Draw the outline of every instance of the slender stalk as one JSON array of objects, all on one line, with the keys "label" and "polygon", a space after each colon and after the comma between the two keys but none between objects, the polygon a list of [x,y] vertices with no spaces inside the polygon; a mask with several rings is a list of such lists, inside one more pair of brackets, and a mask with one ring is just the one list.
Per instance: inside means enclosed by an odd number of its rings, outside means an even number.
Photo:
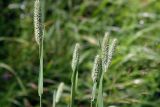
[{"label": "slender stalk", "polygon": [[35,35],[35,39],[39,47],[39,53],[40,65],[39,72],[38,87],[38,94],[40,98],[40,107],[42,106],[42,102],[43,86],[43,39],[44,33],[42,23],[42,11],[41,4],[40,0],[35,0],[34,9],[34,27]]},{"label": "slender stalk", "polygon": [[54,91],[53,94],[53,98],[52,107],[56,107],[56,91]]},{"label": "slender stalk", "polygon": [[71,88],[72,86],[71,91],[71,106],[69,107],[73,107],[74,106],[75,92],[76,84],[76,80],[75,82],[76,78],[77,70],[75,70],[76,71],[73,71],[72,80],[72,84]]},{"label": "slender stalk", "polygon": [[39,79],[38,82],[39,80],[38,87],[38,92],[39,96],[43,94],[43,42],[42,40],[39,48],[40,60],[40,66],[39,70],[40,69],[39,75]]},{"label": "slender stalk", "polygon": [[42,97],[41,99],[42,96],[41,95],[39,96],[40,100],[40,107],[42,107]]},{"label": "slender stalk", "polygon": [[97,107],[104,107],[103,100],[103,80],[105,72],[108,71],[108,68],[111,62],[112,57],[116,46],[117,41],[115,38],[112,42],[110,47],[109,44],[109,37],[108,33],[105,33],[105,35],[103,39],[102,45],[102,49],[101,53],[102,51],[101,57],[102,55],[102,73],[100,77],[98,89],[98,96],[96,104]]},{"label": "slender stalk", "polygon": [[106,72],[103,71],[101,75],[99,83],[98,92],[97,103],[97,107],[103,107],[103,81],[104,73]]},{"label": "slender stalk", "polygon": [[93,101],[91,99],[90,107],[93,107]]},{"label": "slender stalk", "polygon": [[77,84],[78,78],[78,71],[79,59],[79,55],[80,45],[77,43],[74,50],[73,54],[72,63],[71,65],[73,73],[72,71],[71,85],[72,83],[71,88],[71,98],[70,107],[74,107],[74,102],[76,91]]},{"label": "slender stalk", "polygon": [[39,74],[38,87],[38,92],[40,99],[40,107],[42,107],[42,103],[41,105],[42,101],[43,87],[43,42],[42,40],[39,48],[40,60],[40,70]]}]

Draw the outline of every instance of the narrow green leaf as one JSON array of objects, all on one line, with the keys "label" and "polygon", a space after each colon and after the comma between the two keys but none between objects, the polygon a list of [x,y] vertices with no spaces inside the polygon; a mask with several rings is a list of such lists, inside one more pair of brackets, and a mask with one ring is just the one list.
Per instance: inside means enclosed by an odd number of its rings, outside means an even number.
[{"label": "narrow green leaf", "polygon": [[56,91],[54,91],[53,94],[53,98],[52,107],[56,107]]},{"label": "narrow green leaf", "polygon": [[103,107],[103,80],[104,72],[102,72],[102,73],[99,84],[98,92],[97,105],[99,107]]}]

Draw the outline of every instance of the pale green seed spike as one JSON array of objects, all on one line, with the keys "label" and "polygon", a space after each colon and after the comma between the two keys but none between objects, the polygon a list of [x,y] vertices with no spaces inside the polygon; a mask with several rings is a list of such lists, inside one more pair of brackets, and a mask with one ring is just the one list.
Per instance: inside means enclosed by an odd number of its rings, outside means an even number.
[{"label": "pale green seed spike", "polygon": [[80,49],[80,45],[77,43],[74,50],[73,55],[71,66],[73,71],[72,74],[71,83],[72,81],[71,92],[71,96],[70,107],[74,107],[74,102],[75,98],[76,90],[77,83],[76,83],[78,80],[78,67],[79,63],[80,51],[79,53]]},{"label": "pale green seed spike", "polygon": [[95,98],[96,93],[97,83],[98,82],[100,78],[102,68],[101,70],[102,65],[101,67],[101,62],[102,62],[100,57],[98,54],[95,58],[93,67],[92,72],[92,78],[94,85],[93,84],[92,94],[91,101],[93,102]]},{"label": "pale green seed spike", "polygon": [[103,69],[106,64],[107,64],[108,56],[109,42],[109,34],[110,33],[106,32],[102,42],[102,63]]},{"label": "pale green seed spike", "polygon": [[39,79],[38,82],[38,92],[40,100],[40,107],[42,107],[42,102],[43,86],[43,36],[44,34],[42,25],[41,14],[41,4],[39,0],[35,0],[34,9],[34,25],[35,39],[37,43],[39,46],[40,63]]},{"label": "pale green seed spike", "polygon": [[35,0],[34,9],[34,25],[35,39],[38,45],[40,45],[42,38],[43,33],[42,28],[41,12],[40,0],[39,2],[39,0]]},{"label": "pale green seed spike", "polygon": [[92,79],[94,83],[97,82],[97,81],[99,77],[99,75],[101,71],[101,59],[99,55],[98,54],[95,58],[93,67],[92,72]]},{"label": "pale green seed spike", "polygon": [[78,43],[76,45],[73,53],[72,64],[71,64],[73,72],[74,70],[75,72],[78,66],[79,60],[79,56],[80,52],[79,54],[80,46]]},{"label": "pale green seed spike", "polygon": [[114,39],[112,42],[112,43],[109,48],[108,59],[106,67],[107,70],[111,62],[112,58],[113,55],[116,47],[117,41],[117,39]]},{"label": "pale green seed spike", "polygon": [[43,37],[42,23],[41,18],[41,5],[39,0],[35,0],[34,9],[34,25],[35,35],[35,39],[37,43],[39,46],[40,61],[40,70],[39,74],[38,87],[38,93],[40,97],[41,97],[41,96],[43,93],[43,39],[42,41]]},{"label": "pale green seed spike", "polygon": [[64,83],[62,81],[58,87],[56,95],[56,103],[58,103],[63,92],[64,88]]}]

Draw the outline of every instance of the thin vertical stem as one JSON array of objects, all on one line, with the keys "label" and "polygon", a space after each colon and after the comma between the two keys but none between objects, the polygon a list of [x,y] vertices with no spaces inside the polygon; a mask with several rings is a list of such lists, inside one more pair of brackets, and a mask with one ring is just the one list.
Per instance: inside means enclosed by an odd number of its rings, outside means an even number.
[{"label": "thin vertical stem", "polygon": [[101,75],[98,89],[98,94],[97,103],[97,107],[103,107],[103,81],[104,73],[106,72],[103,71]]},{"label": "thin vertical stem", "polygon": [[73,107],[74,106],[75,92],[75,85],[76,81],[74,80],[76,80],[77,70],[75,70],[74,72],[73,70],[72,81],[71,80],[72,84],[71,89],[72,87],[71,92],[71,103],[70,107]]},{"label": "thin vertical stem", "polygon": [[40,60],[40,66],[39,70],[40,68],[39,74],[38,87],[38,92],[40,99],[40,107],[42,107],[42,101],[43,87],[43,39],[42,39],[39,46],[39,50]]},{"label": "thin vertical stem", "polygon": [[40,100],[40,107],[42,107],[42,96],[41,95],[39,96]]},{"label": "thin vertical stem", "polygon": [[91,103],[90,107],[94,106],[93,105],[93,101],[91,99]]},{"label": "thin vertical stem", "polygon": [[39,78],[38,82],[39,80],[38,87],[38,92],[39,96],[43,94],[43,42],[42,40],[39,48],[39,50],[40,54],[39,52],[40,56],[40,67]]},{"label": "thin vertical stem", "polygon": [[53,94],[53,98],[52,107],[56,107],[56,91],[54,91]]}]

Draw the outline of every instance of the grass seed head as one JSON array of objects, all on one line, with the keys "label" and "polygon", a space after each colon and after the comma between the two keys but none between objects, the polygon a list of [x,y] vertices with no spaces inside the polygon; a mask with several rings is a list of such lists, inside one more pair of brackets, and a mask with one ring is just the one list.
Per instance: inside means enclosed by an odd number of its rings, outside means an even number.
[{"label": "grass seed head", "polygon": [[80,53],[79,54],[80,49],[80,45],[77,43],[74,50],[73,55],[72,62],[71,67],[72,65],[72,70],[75,71],[76,70],[78,66]]},{"label": "grass seed head", "polygon": [[93,67],[92,72],[92,78],[93,82],[97,82],[98,79],[101,71],[101,59],[99,55],[98,54],[95,58]]},{"label": "grass seed head", "polygon": [[64,83],[62,81],[58,87],[58,89],[56,95],[56,103],[59,102],[61,96],[64,88]]},{"label": "grass seed head", "polygon": [[113,40],[110,47],[109,48],[108,59],[107,63],[106,68],[107,69],[111,62],[112,58],[113,55],[116,47],[117,41],[117,39],[113,39]]},{"label": "grass seed head", "polygon": [[105,66],[107,64],[108,56],[109,42],[109,34],[110,33],[106,32],[102,42],[102,58],[103,66]]},{"label": "grass seed head", "polygon": [[40,1],[39,0],[35,0],[34,9],[34,25],[35,39],[38,45],[40,45],[42,38],[43,33],[42,26],[41,14],[41,10]]}]

